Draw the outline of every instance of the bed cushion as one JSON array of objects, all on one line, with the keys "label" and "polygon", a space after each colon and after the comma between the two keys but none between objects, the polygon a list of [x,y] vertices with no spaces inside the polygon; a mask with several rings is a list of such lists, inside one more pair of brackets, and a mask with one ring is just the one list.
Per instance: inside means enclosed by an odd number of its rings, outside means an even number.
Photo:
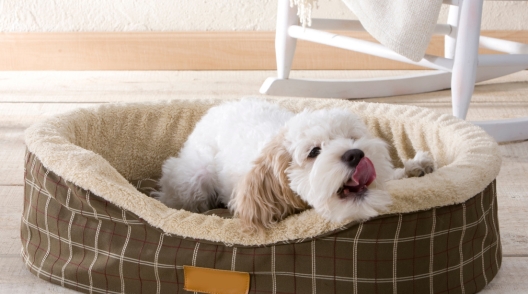
[{"label": "bed cushion", "polygon": [[307,292],[317,288],[323,292],[339,289],[375,290],[416,289],[440,291],[456,287],[470,293],[481,289],[492,279],[500,266],[501,254],[496,209],[495,180],[500,168],[501,160],[496,142],[478,127],[448,115],[417,107],[320,99],[276,99],[270,100],[296,112],[309,108],[337,107],[347,109],[361,116],[371,131],[391,144],[391,156],[395,166],[401,166],[403,160],[412,158],[417,150],[429,150],[440,168],[425,177],[390,181],[388,187],[394,202],[389,211],[367,222],[330,223],[309,210],[285,219],[261,236],[244,234],[237,218],[222,217],[222,213],[197,214],[168,208],[145,194],[156,186],[152,179],[159,178],[163,161],[177,153],[196,123],[210,108],[223,100],[178,100],[167,102],[103,105],[95,108],[78,110],[48,119],[29,128],[26,132],[27,155],[24,212],[21,228],[24,260],[32,272],[43,279],[85,292],[124,291],[165,292],[184,287],[183,266],[188,265],[249,272],[251,276],[251,291]]}]

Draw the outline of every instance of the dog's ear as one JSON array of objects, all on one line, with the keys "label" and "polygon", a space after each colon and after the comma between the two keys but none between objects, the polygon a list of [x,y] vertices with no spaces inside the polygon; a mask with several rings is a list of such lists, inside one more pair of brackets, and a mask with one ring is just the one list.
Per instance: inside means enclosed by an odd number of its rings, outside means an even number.
[{"label": "dog's ear", "polygon": [[306,209],[308,205],[292,191],[289,185],[289,180],[285,172],[289,165],[292,159],[290,153],[283,147],[283,135],[280,134],[267,144],[259,156],[255,161],[252,169],[236,187],[232,199],[235,210],[235,216],[241,219],[246,228],[252,231],[263,232],[264,228],[269,228],[278,221],[298,211]]}]

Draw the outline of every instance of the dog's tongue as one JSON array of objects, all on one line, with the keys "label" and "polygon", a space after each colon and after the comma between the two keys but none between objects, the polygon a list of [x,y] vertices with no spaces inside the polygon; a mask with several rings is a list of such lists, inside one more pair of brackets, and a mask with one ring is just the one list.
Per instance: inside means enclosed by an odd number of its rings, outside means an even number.
[{"label": "dog's tongue", "polygon": [[358,164],[355,169],[355,171],[351,177],[351,179],[344,185],[353,187],[358,186],[367,186],[371,184],[375,180],[376,176],[375,168],[369,158],[363,157]]}]

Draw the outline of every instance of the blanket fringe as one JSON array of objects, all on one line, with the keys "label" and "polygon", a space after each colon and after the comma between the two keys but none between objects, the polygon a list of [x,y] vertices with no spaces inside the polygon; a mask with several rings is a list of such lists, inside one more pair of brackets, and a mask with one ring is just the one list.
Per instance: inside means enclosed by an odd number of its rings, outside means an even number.
[{"label": "blanket fringe", "polygon": [[313,7],[317,7],[318,1],[319,0],[290,0],[290,6],[293,7],[293,5],[297,5],[298,11],[297,9],[297,14],[299,17],[300,22],[304,28],[306,25],[311,26],[311,15]]}]

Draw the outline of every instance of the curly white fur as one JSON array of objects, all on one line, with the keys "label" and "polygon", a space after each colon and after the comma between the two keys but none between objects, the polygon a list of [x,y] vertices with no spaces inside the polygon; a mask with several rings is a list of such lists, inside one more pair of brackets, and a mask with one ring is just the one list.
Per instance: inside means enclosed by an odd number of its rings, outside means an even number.
[{"label": "curly white fur", "polygon": [[[203,212],[224,204],[251,229],[260,230],[271,227],[274,223],[292,214],[310,207],[327,219],[338,222],[348,219],[366,219],[377,215],[391,204],[391,198],[385,187],[385,181],[414,175],[393,169],[386,143],[370,134],[361,120],[351,112],[339,109],[308,110],[295,114],[269,102],[253,99],[244,99],[240,101],[227,103],[212,108],[198,123],[177,157],[168,159],[163,166],[160,182],[161,192],[154,195],[167,206],[197,212]],[[350,150],[361,150],[365,157],[369,159],[375,171],[375,179],[366,183],[360,192],[343,191],[347,182],[351,183],[356,166],[343,161],[344,154]],[[410,165],[414,167],[430,161],[422,160],[427,156],[420,153],[420,161]],[[427,167],[426,173],[432,172],[433,168]],[[368,173],[366,178],[374,178]]]}]

